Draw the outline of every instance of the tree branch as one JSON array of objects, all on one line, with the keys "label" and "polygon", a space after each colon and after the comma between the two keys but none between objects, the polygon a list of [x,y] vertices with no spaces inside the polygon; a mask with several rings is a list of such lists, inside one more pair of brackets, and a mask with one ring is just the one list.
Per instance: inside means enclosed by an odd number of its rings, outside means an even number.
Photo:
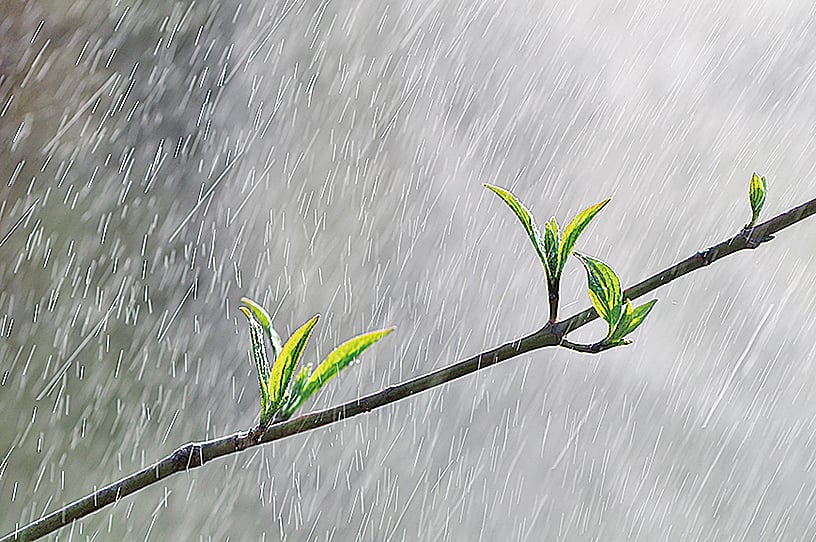
[{"label": "tree branch", "polygon": [[[441,369],[332,408],[307,414],[288,421],[272,425],[263,433],[257,428],[205,442],[185,444],[160,461],[127,477],[109,485],[4,536],[0,542],[35,540],[165,478],[175,473],[199,467],[214,459],[321,427],[373,410],[446,383],[503,361],[543,347],[563,345],[586,352],[586,348],[564,340],[566,335],[598,317],[596,310],[589,308],[559,323],[549,322],[536,332]],[[624,290],[624,298],[636,299],[682,276],[741,250],[754,248],[771,239],[772,235],[816,213],[816,198],[750,229],[744,229],[734,236],[694,255]]]}]

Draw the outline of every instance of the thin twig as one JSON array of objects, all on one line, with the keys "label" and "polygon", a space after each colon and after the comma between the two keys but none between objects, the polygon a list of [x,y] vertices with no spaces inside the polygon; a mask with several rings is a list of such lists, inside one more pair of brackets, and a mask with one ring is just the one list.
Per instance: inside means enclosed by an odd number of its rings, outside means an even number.
[{"label": "thin twig", "polygon": [[[518,340],[510,342],[449,366],[347,403],[270,426],[265,432],[259,433],[258,428],[205,442],[185,444],[160,461],[125,478],[103,488],[6,535],[0,542],[35,540],[177,472],[190,470],[217,458],[337,422],[395,402],[528,352],[549,346],[563,344],[566,335],[598,317],[595,309],[587,309],[559,323],[549,322],[539,330]],[[745,229],[733,237],[700,252],[624,290],[624,298],[636,299],[682,276],[741,250],[754,248],[771,239],[773,234],[816,213],[816,198],[750,229]]]},{"label": "thin twig", "polygon": [[[591,344],[585,344],[573,343],[563,338],[559,346],[582,353],[596,354],[622,345],[621,344],[603,341],[601,341]],[[630,341],[626,341],[624,344],[629,344]]]}]

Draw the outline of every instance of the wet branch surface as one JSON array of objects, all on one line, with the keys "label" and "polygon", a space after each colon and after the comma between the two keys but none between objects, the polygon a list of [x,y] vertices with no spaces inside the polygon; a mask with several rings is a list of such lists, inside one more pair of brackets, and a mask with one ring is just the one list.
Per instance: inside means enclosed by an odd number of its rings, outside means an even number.
[{"label": "wet branch surface", "polygon": [[[387,405],[531,351],[550,346],[577,346],[565,340],[567,334],[598,318],[597,312],[592,307],[558,323],[549,322],[536,332],[427,374],[332,408],[307,414],[288,421],[274,424],[265,431],[257,428],[208,441],[187,443],[163,459],[145,468],[59,509],[0,538],[0,542],[35,540],[142,489],[174,474],[199,467],[214,459],[297,434],[313,430]],[[634,300],[670,282],[738,251],[755,248],[772,239],[774,234],[816,213],[816,198],[749,229],[744,229],[734,236],[697,253],[666,269],[630,287],[623,292],[624,299]],[[594,353],[592,349],[579,350]]]}]

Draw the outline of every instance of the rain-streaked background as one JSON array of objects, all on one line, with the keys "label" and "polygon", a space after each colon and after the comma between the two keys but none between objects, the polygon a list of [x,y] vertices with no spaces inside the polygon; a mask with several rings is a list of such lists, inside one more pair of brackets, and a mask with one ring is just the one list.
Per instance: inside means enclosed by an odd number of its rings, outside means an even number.
[{"label": "rain-streaked background", "polygon": [[[350,400],[535,330],[546,321],[546,291],[541,267],[514,216],[481,183],[511,188],[543,221],[554,213],[562,224],[589,204],[614,198],[580,240],[577,248],[609,262],[628,285],[738,231],[750,217],[746,189],[754,169],[769,178],[766,218],[816,196],[816,10],[812,2],[564,1],[319,1],[7,0],[0,9],[0,412],[0,534],[166,456],[179,445],[248,429],[257,419],[258,397],[239,298],[247,294],[275,311],[275,324],[285,336],[317,311],[324,315],[306,355],[312,361],[351,335],[392,324],[399,328],[303,407],[308,410]],[[53,540],[803,540],[816,538],[816,356],[813,321],[815,223],[807,220],[758,250],[740,253],[655,292],[659,301],[633,345],[595,356],[545,349],[360,417],[220,460],[152,486],[51,536]],[[561,313],[566,317],[588,306],[582,269],[573,261],[564,272]],[[575,335],[590,342],[605,330],[596,322]]]}]

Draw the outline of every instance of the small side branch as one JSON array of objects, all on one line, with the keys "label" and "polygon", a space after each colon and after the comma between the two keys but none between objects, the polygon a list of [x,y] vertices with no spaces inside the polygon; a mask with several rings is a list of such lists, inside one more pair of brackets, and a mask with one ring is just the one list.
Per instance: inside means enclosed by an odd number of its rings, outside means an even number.
[{"label": "small side branch", "polygon": [[620,345],[622,344],[617,344],[607,343],[603,341],[587,345],[585,344],[573,343],[565,339],[559,345],[568,349],[583,353],[597,354],[603,351],[608,350]]}]

